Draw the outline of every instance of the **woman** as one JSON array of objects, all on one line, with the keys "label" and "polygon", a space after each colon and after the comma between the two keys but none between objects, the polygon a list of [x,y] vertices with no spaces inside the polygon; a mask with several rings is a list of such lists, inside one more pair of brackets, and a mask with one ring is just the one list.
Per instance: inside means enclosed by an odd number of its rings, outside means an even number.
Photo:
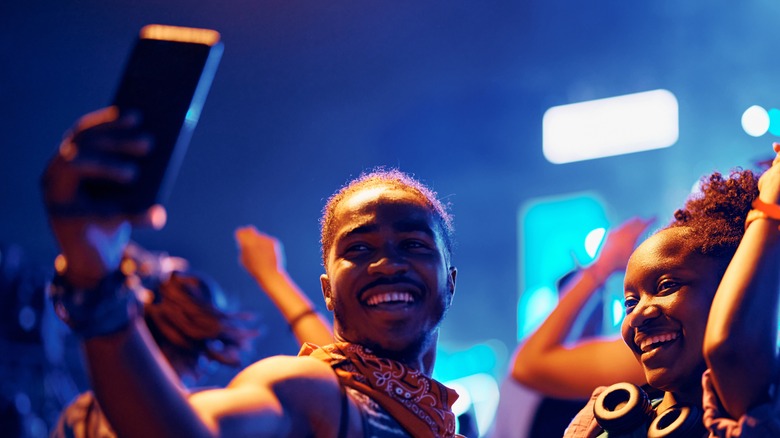
[{"label": "woman", "polygon": [[[715,391],[709,398],[719,400],[726,409],[715,414],[708,404],[707,425],[714,427],[711,417],[715,415],[737,418],[766,400],[775,366],[776,312],[780,242],[780,218],[770,206],[780,204],[780,160],[775,159],[774,165],[761,177],[760,192],[758,177],[751,171],[734,172],[727,178],[716,172],[701,182],[701,193],[689,198],[683,209],[677,211],[671,224],[643,242],[629,258],[624,286],[626,313],[621,332],[624,340],[642,367],[649,386],[663,391],[663,398],[654,401],[648,413],[650,419],[683,407],[693,412],[703,409],[702,375],[709,366],[707,381],[712,380]],[[603,387],[594,392],[588,405],[575,418],[564,436],[571,437],[601,436],[606,431],[594,420],[594,411],[604,407]],[[764,209],[745,231],[745,220],[751,207]],[[746,308],[760,314],[756,319],[746,317]],[[708,315],[717,291],[712,317],[708,326]],[[663,427],[657,422],[642,427]],[[775,153],[780,152],[780,146],[775,145]]]}]

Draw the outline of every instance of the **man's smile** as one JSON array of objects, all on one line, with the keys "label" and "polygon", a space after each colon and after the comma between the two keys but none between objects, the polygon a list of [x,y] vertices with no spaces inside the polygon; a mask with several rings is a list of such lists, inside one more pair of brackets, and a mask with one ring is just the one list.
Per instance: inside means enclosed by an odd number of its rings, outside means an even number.
[{"label": "man's smile", "polygon": [[410,305],[420,300],[423,294],[424,286],[412,280],[405,277],[397,277],[389,278],[385,277],[374,280],[362,288],[358,297],[361,303],[370,307],[397,305]]},{"label": "man's smile", "polygon": [[365,300],[365,302],[368,306],[373,307],[384,304],[411,303],[415,302],[412,293],[400,291],[402,292],[394,291],[396,292],[386,292],[372,295]]}]

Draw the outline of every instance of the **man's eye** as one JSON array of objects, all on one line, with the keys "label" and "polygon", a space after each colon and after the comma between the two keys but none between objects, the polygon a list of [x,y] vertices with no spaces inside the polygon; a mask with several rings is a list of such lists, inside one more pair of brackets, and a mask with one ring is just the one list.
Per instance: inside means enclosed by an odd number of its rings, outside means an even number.
[{"label": "man's eye", "polygon": [[625,298],[624,303],[624,305],[626,314],[629,314],[638,303],[638,299],[631,297]]},{"label": "man's eye", "polygon": [[360,244],[355,244],[351,245],[346,248],[345,253],[356,253],[368,251],[369,249],[368,245],[358,243]]},{"label": "man's eye", "polygon": [[408,250],[415,251],[419,251],[421,250],[426,251],[430,249],[431,245],[423,241],[417,240],[410,240],[404,242],[404,248]]}]

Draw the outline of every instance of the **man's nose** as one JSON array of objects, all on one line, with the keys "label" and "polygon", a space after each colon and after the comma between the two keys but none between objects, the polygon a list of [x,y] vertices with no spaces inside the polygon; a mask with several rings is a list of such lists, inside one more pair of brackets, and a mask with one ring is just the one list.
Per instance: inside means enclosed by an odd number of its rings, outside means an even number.
[{"label": "man's nose", "polygon": [[406,258],[395,249],[386,249],[377,254],[378,258],[371,262],[368,269],[369,274],[393,275],[405,272],[408,268],[408,264]]}]

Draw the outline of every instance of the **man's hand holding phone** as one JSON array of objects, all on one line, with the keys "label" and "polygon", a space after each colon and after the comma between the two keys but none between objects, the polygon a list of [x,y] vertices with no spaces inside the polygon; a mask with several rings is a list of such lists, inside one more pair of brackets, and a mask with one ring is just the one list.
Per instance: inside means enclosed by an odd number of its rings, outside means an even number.
[{"label": "man's hand holding phone", "polygon": [[122,186],[134,183],[138,177],[138,158],[148,155],[154,146],[152,137],[138,130],[140,116],[136,113],[120,114],[116,107],[109,107],[83,116],[66,134],[57,152],[45,170],[42,181],[43,196],[52,227],[67,262],[67,275],[72,282],[80,286],[87,286],[98,281],[107,273],[117,268],[123,251],[129,240],[131,227],[138,226],[160,228],[164,225],[165,213],[161,206],[156,205],[143,212],[130,214],[124,213],[102,204],[111,200],[95,199],[83,191],[83,181],[89,181],[96,184],[109,183]]},{"label": "man's hand holding phone", "polygon": [[111,271],[116,271],[134,226],[162,228],[167,217],[161,204],[170,188],[197,121],[222,52],[219,33],[212,30],[150,25],[143,28],[127,63],[112,106],[83,116],[66,134],[56,154],[47,166],[42,179],[44,201],[54,233],[68,267],[61,270],[74,286],[84,287],[94,286]]}]

